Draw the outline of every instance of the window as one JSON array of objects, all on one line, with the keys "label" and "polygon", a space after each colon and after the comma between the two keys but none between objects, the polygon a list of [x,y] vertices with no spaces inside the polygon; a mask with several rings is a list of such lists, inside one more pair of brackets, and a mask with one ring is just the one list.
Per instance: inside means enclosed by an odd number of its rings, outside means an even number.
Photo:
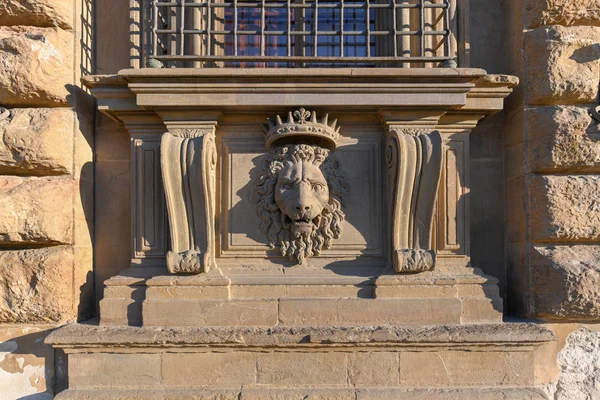
[{"label": "window", "polygon": [[452,27],[455,23],[455,11],[454,0],[185,0],[170,1],[140,0],[144,19],[142,25],[145,59],[153,58],[162,62],[167,67],[323,67],[356,66],[372,67],[381,66],[436,66],[440,63],[454,58]]}]

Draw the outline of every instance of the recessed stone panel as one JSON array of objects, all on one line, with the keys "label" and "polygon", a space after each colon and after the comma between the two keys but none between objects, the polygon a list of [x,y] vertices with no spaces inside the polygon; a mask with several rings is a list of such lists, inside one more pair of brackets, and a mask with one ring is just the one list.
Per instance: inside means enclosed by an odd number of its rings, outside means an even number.
[{"label": "recessed stone panel", "polygon": [[[250,200],[263,163],[265,155],[263,133],[256,132],[257,126],[245,127],[223,127],[221,143],[222,164],[221,179],[221,207],[223,211],[221,229],[221,257],[237,257],[264,258],[267,253],[271,257],[278,258],[278,250],[269,250],[268,239],[260,228],[261,221],[256,210],[256,205]],[[357,128],[350,128],[348,137],[340,137],[338,147],[335,152],[349,190],[343,205],[343,210],[346,216],[341,237],[333,241],[332,249],[323,251],[319,258],[363,256],[379,257],[383,256],[382,199],[380,140],[376,132],[356,134]]]}]

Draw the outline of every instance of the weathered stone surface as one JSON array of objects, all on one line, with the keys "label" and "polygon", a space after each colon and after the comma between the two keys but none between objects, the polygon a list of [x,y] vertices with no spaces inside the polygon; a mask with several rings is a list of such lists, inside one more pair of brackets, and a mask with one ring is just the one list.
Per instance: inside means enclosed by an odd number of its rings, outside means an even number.
[{"label": "weathered stone surface", "polygon": [[526,0],[526,25],[530,28],[538,27],[542,25],[563,25],[567,26],[574,25],[591,25],[600,26],[600,0]]},{"label": "weathered stone surface", "polygon": [[534,172],[575,172],[579,171],[592,172],[600,172],[600,132],[598,128],[598,122],[594,121],[590,115],[589,111],[592,106],[561,106],[539,107],[532,108],[527,111],[527,127],[529,143],[528,149],[529,153],[528,159],[530,170]]},{"label": "weathered stone surface", "polygon": [[53,399],[53,389],[55,353],[52,347],[43,343],[43,339],[52,331],[48,326],[43,327],[27,325],[15,326],[5,326],[0,329],[0,392],[3,398],[10,399],[22,399],[49,400]]},{"label": "weathered stone surface", "polygon": [[565,348],[558,354],[558,364],[560,369],[560,373],[556,392],[554,395],[554,400],[591,400],[600,398],[600,332],[592,332],[585,328],[582,328],[569,335]]},{"label": "weathered stone surface", "polygon": [[9,250],[0,251],[0,323],[45,322],[60,322],[70,317],[72,301],[72,280],[73,258],[71,247],[60,246],[51,248],[8,251]]},{"label": "weathered stone surface", "polygon": [[48,27],[59,26],[60,28],[67,29],[72,27],[73,11],[74,0],[5,0],[0,3],[0,25],[22,25]]},{"label": "weathered stone surface", "polygon": [[598,78],[600,70],[600,45],[600,27],[571,27],[553,26],[534,29],[526,34],[527,79],[527,95],[529,104],[582,104],[595,102],[598,95]]},{"label": "weathered stone surface", "polygon": [[592,245],[577,245],[573,246],[532,247],[531,252],[531,257],[535,315],[551,319],[558,318],[565,320],[595,320],[600,318],[600,263],[600,246]]},{"label": "weathered stone surface", "polygon": [[45,175],[68,174],[72,171],[73,155],[73,113],[70,109],[62,108],[25,108],[10,110],[10,117],[0,121],[0,170],[1,174],[20,174]]},{"label": "weathered stone surface", "polygon": [[73,180],[66,178],[45,178],[6,176],[0,176],[0,245],[7,246],[42,245],[68,244],[72,242],[73,225],[72,216],[72,201],[75,189]]},{"label": "weathered stone surface", "polygon": [[600,175],[534,175],[529,180],[530,212],[530,223],[531,237],[535,242],[576,241],[592,241],[600,239],[600,204],[597,199],[600,192]]},{"label": "weathered stone surface", "polygon": [[24,107],[33,106],[38,107],[67,105],[68,87],[73,82],[73,37],[71,33],[57,28],[39,28],[17,26],[13,27],[0,27],[0,104],[6,107]]}]

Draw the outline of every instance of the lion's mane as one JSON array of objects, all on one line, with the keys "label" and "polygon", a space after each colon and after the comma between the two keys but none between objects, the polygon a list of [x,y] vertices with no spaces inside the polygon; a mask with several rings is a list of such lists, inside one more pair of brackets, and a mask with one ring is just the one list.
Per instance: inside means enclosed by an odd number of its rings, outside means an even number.
[{"label": "lion's mane", "polygon": [[[292,261],[295,257],[301,265],[305,258],[320,254],[322,249],[330,249],[331,241],[340,237],[345,214],[342,210],[343,199],[346,189],[344,182],[339,169],[339,163],[328,150],[316,145],[297,144],[279,147],[269,152],[265,160],[254,190],[252,200],[256,205],[256,209],[261,220],[260,229],[267,235],[271,248],[280,245],[281,255],[289,257]],[[329,202],[322,212],[318,228],[312,232],[310,236],[303,236],[299,238],[293,238],[290,231],[284,228],[282,224],[282,213],[275,201],[274,191],[278,178],[279,171],[288,163],[301,162],[301,161],[310,162],[320,168],[327,182],[330,196]]]}]

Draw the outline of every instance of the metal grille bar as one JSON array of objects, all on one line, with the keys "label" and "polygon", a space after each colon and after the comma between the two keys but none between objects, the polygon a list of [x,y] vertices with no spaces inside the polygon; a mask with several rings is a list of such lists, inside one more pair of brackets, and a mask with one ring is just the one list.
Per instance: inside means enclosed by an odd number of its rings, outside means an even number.
[{"label": "metal grille bar", "polygon": [[397,67],[421,66],[436,67],[438,63],[454,59],[451,18],[456,0],[229,0],[183,0],[171,1],[143,0],[145,9],[151,10],[142,39],[151,43],[144,43],[146,66],[150,59],[159,60],[166,67],[186,67],[191,66],[214,67],[226,66],[237,67],[277,67],[340,66],[349,65]]}]

